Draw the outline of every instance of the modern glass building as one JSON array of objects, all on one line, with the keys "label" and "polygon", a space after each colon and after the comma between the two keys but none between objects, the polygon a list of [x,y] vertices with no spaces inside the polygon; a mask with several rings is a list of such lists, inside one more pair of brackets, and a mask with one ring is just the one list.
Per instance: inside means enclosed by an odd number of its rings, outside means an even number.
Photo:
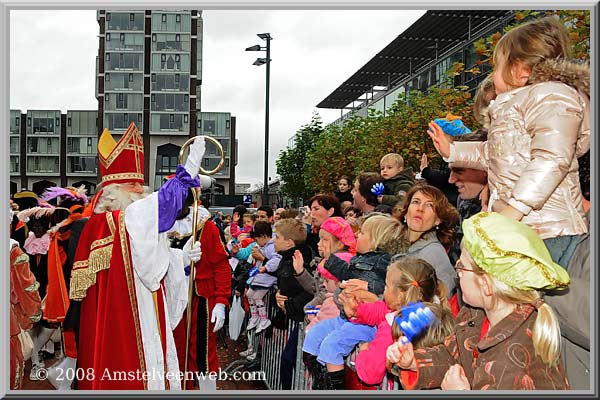
[{"label": "modern glass building", "polygon": [[10,110],[10,192],[14,193],[24,188],[40,193],[48,186],[76,186],[85,185],[90,194],[95,193],[97,174],[97,137],[96,126],[97,110],[68,111],[62,115],[60,110],[28,110],[25,114],[18,110]]}]

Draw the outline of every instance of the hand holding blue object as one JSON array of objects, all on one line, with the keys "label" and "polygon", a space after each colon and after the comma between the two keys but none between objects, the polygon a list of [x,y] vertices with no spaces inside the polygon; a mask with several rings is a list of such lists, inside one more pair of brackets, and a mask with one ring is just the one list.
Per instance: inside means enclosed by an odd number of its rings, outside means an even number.
[{"label": "hand holding blue object", "polygon": [[401,316],[396,316],[395,321],[404,335],[401,339],[402,344],[407,344],[417,337],[435,322],[436,318],[435,314],[421,302],[411,303],[407,306],[401,308]]},{"label": "hand holding blue object", "polygon": [[371,191],[374,195],[378,197],[383,195],[384,190],[384,186],[383,183],[379,182],[372,186]]}]

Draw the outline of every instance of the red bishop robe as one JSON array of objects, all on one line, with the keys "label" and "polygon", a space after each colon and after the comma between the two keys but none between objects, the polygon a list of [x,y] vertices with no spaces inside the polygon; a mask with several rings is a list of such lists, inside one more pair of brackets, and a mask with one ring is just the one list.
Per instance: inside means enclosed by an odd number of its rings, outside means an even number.
[{"label": "red bishop robe", "polygon": [[[113,211],[92,216],[83,229],[74,262],[70,290],[71,299],[82,300],[78,354],[78,368],[85,371],[84,378],[80,380],[78,388],[82,390],[139,390],[148,389],[148,382],[157,371],[147,369],[145,361],[144,347],[134,272],[128,233],[125,228],[124,213]],[[165,317],[164,289],[162,285],[153,293],[163,355],[166,355],[166,329],[170,329]],[[166,388],[169,389],[169,380],[165,379]],[[167,371],[166,360],[164,371]]]}]

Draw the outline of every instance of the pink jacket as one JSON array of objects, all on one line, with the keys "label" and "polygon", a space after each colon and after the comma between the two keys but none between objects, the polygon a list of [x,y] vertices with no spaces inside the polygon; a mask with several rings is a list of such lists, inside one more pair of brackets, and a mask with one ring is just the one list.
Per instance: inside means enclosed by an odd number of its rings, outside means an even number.
[{"label": "pink jacket", "polygon": [[[393,310],[389,309],[383,300],[372,303],[363,303],[358,306],[356,318],[351,322],[362,324],[377,326],[377,331],[375,337],[369,344],[369,348],[365,350],[360,351],[355,361],[355,368],[360,380],[369,385],[373,385],[380,384],[384,379],[386,372],[386,355],[387,349],[393,342],[391,328],[391,324],[388,320],[392,320],[394,314]],[[389,314],[392,318],[387,317]]]},{"label": "pink jacket", "polygon": [[248,233],[252,231],[252,226],[244,226],[241,230],[239,227],[237,223],[232,222],[230,225],[230,231],[231,235],[235,238],[238,238],[240,234],[244,233]]},{"label": "pink jacket", "polygon": [[305,330],[306,333],[318,322],[336,317],[340,315],[340,311],[338,307],[334,302],[332,293],[326,293],[325,295],[326,299],[321,306],[319,311],[316,315],[306,327]]}]

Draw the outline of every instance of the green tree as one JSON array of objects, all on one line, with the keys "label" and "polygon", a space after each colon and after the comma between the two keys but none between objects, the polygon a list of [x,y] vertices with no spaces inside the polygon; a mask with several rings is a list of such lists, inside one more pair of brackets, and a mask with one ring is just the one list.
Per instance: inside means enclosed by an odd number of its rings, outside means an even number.
[{"label": "green tree", "polygon": [[277,174],[281,177],[282,183],[281,191],[285,195],[293,199],[311,197],[315,189],[306,182],[305,163],[307,153],[311,152],[323,131],[323,126],[321,118],[317,113],[314,113],[310,123],[301,127],[297,132],[295,136],[295,143],[293,148],[287,148],[281,151],[276,162],[276,166]]}]

